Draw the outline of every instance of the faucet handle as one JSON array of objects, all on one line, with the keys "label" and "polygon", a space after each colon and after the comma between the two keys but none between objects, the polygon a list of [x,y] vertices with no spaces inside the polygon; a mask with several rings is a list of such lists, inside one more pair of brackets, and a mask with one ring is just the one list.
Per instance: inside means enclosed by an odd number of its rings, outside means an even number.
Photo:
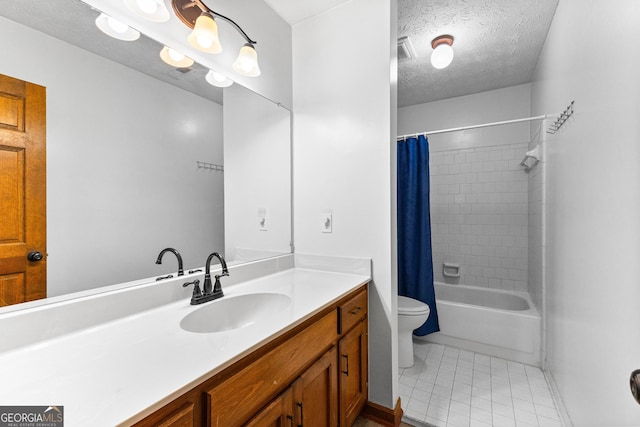
[{"label": "faucet handle", "polygon": [[193,299],[194,298],[202,296],[202,292],[199,285],[201,280],[197,279],[196,280],[189,282],[185,282],[182,287],[186,287],[190,285],[194,285],[193,295]]}]

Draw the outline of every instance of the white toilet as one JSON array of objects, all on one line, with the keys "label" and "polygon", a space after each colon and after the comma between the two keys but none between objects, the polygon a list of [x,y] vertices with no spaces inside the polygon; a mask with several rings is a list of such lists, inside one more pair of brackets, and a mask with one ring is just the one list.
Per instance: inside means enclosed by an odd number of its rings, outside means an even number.
[{"label": "white toilet", "polygon": [[398,349],[399,365],[400,368],[407,368],[414,365],[413,339],[412,341],[413,331],[423,325],[429,317],[430,309],[428,305],[420,301],[404,296],[398,296],[398,333],[399,345]]}]

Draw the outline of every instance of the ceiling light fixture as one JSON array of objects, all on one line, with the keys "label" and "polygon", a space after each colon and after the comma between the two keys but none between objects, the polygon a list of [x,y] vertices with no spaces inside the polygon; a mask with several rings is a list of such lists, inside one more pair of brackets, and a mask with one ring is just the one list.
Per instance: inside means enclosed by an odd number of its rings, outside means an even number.
[{"label": "ceiling light fixture", "polygon": [[194,60],[175,50],[166,46],[164,46],[160,52],[160,56],[163,61],[168,64],[178,68],[185,68],[189,67],[194,64]]},{"label": "ceiling light fixture", "polygon": [[225,76],[213,70],[209,70],[205,78],[208,83],[214,86],[224,88],[232,85],[233,81]]},{"label": "ceiling light fixture", "polygon": [[125,41],[132,41],[136,40],[140,37],[140,33],[127,25],[103,13],[102,13],[95,19],[96,26],[104,33],[114,38]]},{"label": "ceiling light fixture", "polygon": [[431,57],[431,62],[434,68],[439,69],[446,68],[452,62],[454,54],[452,47],[454,39],[452,35],[442,35],[433,39],[431,43],[433,50]]},{"label": "ceiling light fixture", "polygon": [[207,7],[201,0],[172,0],[172,7],[177,17],[186,25],[193,30],[188,39],[189,43],[194,47],[202,51],[209,53],[219,53],[223,50],[218,35],[217,24],[214,17],[226,21],[244,38],[246,42],[241,48],[238,57],[233,65],[233,69],[239,74],[250,77],[255,77],[260,75],[260,71],[257,60],[257,53],[255,49],[256,41],[252,40],[240,26],[231,19],[216,12]]},{"label": "ceiling light fixture", "polygon": [[125,5],[133,12],[137,15],[152,22],[165,22],[169,20],[169,13],[165,5],[163,0],[124,0]]}]

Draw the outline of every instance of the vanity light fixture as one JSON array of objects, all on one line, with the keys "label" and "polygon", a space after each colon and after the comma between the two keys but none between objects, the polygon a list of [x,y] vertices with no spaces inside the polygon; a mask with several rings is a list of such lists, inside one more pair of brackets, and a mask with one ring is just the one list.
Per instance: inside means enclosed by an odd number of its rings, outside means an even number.
[{"label": "vanity light fixture", "polygon": [[137,15],[152,22],[165,22],[169,20],[169,12],[165,5],[164,0],[124,0],[124,4],[133,12]]},{"label": "vanity light fixture", "polygon": [[163,61],[168,64],[178,68],[185,68],[189,67],[194,64],[194,60],[175,50],[166,46],[164,46],[160,52],[160,56]]},{"label": "vanity light fixture", "polygon": [[433,39],[431,43],[433,50],[431,57],[431,63],[435,69],[443,69],[450,65],[453,59],[454,53],[452,47],[454,39],[452,35],[442,35]]},{"label": "vanity light fixture", "polygon": [[136,40],[140,37],[140,33],[127,25],[103,13],[102,13],[95,19],[96,26],[104,33],[114,38],[125,41],[132,41]]},{"label": "vanity light fixture", "polygon": [[260,75],[260,71],[257,60],[257,53],[255,49],[256,41],[252,40],[240,26],[231,19],[214,11],[208,7],[200,0],[172,0],[172,7],[177,17],[187,26],[193,30],[188,39],[189,43],[196,48],[207,53],[219,53],[223,50],[218,35],[217,24],[214,19],[217,18],[227,22],[244,38],[246,42],[241,48],[238,56],[232,67],[239,74],[250,77],[255,77]]},{"label": "vanity light fixture", "polygon": [[213,70],[209,70],[205,77],[206,81],[210,84],[214,86],[224,88],[232,85],[233,81],[225,76]]}]

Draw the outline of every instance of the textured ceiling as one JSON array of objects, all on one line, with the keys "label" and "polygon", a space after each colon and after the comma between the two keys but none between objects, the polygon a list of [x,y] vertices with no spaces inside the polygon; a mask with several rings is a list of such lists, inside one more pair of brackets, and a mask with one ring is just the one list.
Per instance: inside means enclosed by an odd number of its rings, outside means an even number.
[{"label": "textured ceiling", "polygon": [[[398,37],[408,36],[417,54],[417,58],[399,63],[398,105],[402,107],[530,82],[559,0],[398,0]],[[453,46],[455,54],[452,64],[445,69],[437,70],[430,65],[431,40],[441,34],[451,34],[455,38]]]},{"label": "textured ceiling", "polygon": [[0,0],[0,15],[76,46],[114,61],[170,84],[216,102],[222,105],[222,89],[209,85],[204,78],[208,70],[197,63],[187,69],[179,70],[166,64],[160,60],[159,53],[162,46],[145,36],[134,42],[125,42],[114,39],[100,32],[93,22],[100,13],[79,0],[58,0],[54,1],[28,0]]},{"label": "textured ceiling", "polygon": [[[398,105],[402,107],[530,82],[556,8],[558,0],[398,0],[398,37],[409,36],[417,56],[414,60],[399,63]],[[290,24],[295,24],[346,2],[345,0],[264,0]],[[455,57],[451,65],[443,70],[436,70],[430,65],[431,40],[441,34],[450,34],[455,37],[454,46]]]}]

